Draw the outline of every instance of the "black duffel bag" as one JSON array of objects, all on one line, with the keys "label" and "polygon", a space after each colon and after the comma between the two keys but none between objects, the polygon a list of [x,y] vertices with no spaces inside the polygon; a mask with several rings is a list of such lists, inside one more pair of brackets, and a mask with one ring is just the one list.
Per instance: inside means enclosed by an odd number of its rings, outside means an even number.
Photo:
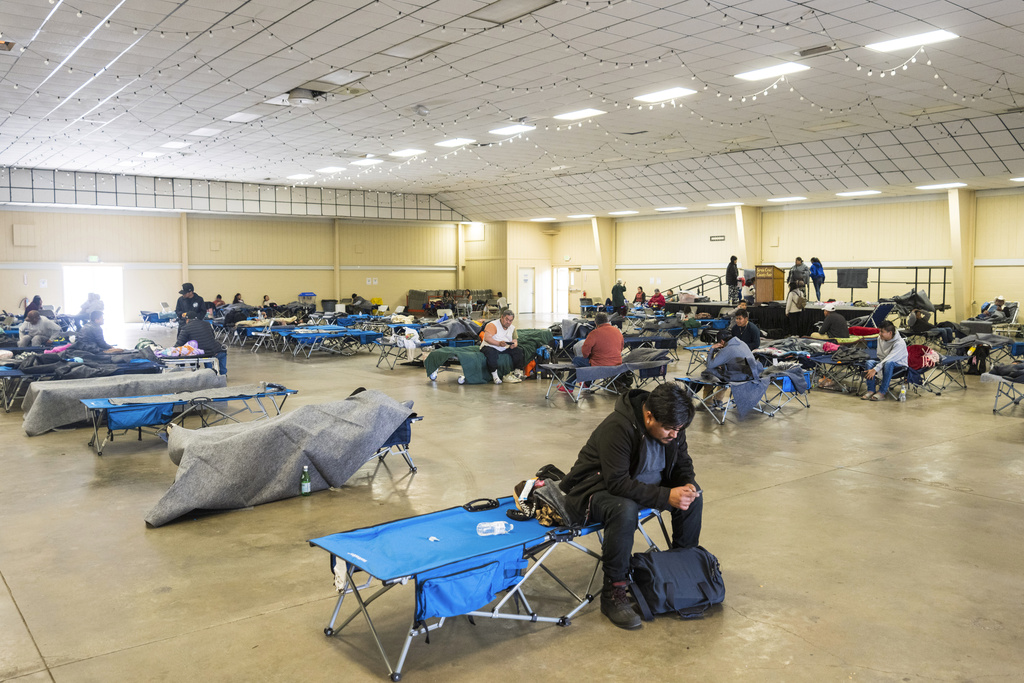
[{"label": "black duffel bag", "polygon": [[675,612],[682,618],[701,618],[710,606],[723,602],[725,595],[725,587],[717,558],[702,547],[698,546],[691,548],[676,548],[665,551],[654,549],[634,554],[631,559],[631,588],[644,620],[651,621],[656,614]]}]

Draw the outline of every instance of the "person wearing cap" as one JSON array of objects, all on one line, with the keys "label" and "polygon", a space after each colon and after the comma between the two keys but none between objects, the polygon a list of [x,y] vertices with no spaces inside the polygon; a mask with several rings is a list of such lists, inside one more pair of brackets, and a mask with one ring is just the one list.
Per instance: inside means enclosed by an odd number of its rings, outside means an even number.
[{"label": "person wearing cap", "polygon": [[625,307],[625,295],[626,289],[625,284],[622,279],[618,279],[612,288],[611,292],[612,296],[611,297],[612,305],[619,313],[624,315]]},{"label": "person wearing cap", "polygon": [[206,314],[206,306],[202,297],[195,293],[194,287],[192,283],[187,282],[182,285],[176,305],[175,311],[177,320],[179,327],[183,327],[188,319],[202,319]]},{"label": "person wearing cap", "polygon": [[1006,320],[1007,316],[1005,308],[1005,297],[1000,295],[996,297],[994,301],[990,304],[986,305],[976,319],[992,322],[1001,322]]},{"label": "person wearing cap", "polygon": [[825,318],[818,332],[813,333],[809,336],[816,339],[839,339],[849,337],[848,323],[844,317],[836,311],[836,305],[833,301],[824,305]]}]

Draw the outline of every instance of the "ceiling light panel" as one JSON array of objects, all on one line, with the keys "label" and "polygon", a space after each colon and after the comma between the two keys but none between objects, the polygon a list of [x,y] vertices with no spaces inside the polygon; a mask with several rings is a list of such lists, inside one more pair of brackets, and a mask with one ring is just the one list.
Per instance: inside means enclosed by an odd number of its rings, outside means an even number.
[{"label": "ceiling light panel", "polygon": [[315,177],[311,174],[294,174],[287,176],[287,179],[292,180],[306,180]]},{"label": "ceiling light panel", "polygon": [[517,124],[488,131],[491,134],[505,136],[513,135],[534,130],[536,127],[532,125],[524,124]]},{"label": "ceiling light panel", "polygon": [[222,132],[222,129],[203,127],[204,128],[199,128],[187,134],[189,135],[203,137],[210,137]]},{"label": "ceiling light panel", "polygon": [[328,166],[315,170],[319,173],[331,174],[339,172],[346,170],[346,167],[336,166]]},{"label": "ceiling light panel", "polygon": [[261,117],[261,115],[254,113],[238,112],[222,119],[225,121],[237,123],[245,123],[253,121]]},{"label": "ceiling light panel", "polygon": [[181,149],[189,146],[193,143],[184,141],[171,141],[161,145],[161,147],[171,149]]},{"label": "ceiling light panel", "polygon": [[580,110],[563,114],[555,115],[553,118],[558,120],[573,121],[589,118],[606,113],[605,111],[590,108]]},{"label": "ceiling light panel", "polygon": [[928,190],[951,189],[963,187],[967,187],[967,183],[957,182],[948,182],[950,183],[935,184],[929,185],[917,186],[916,189],[921,190]]},{"label": "ceiling light panel", "polygon": [[497,24],[504,24],[551,5],[557,0],[498,0],[468,15],[468,17]]},{"label": "ceiling light panel", "polygon": [[351,162],[351,165],[362,166],[370,166],[378,164],[384,161],[381,159],[360,159]]},{"label": "ceiling light panel", "polygon": [[867,196],[881,194],[881,192],[877,190],[859,190],[855,191],[851,191],[837,192],[835,196],[842,197],[854,197]]},{"label": "ceiling light panel", "polygon": [[736,74],[735,78],[751,81],[771,79],[808,70],[811,68],[795,62],[787,62],[770,67]]},{"label": "ceiling light panel", "polygon": [[613,211],[608,213],[608,215],[613,216],[620,216],[638,214],[640,211],[632,210],[622,210],[620,211]]},{"label": "ceiling light panel", "polygon": [[390,151],[389,156],[397,157],[402,158],[412,157],[421,154],[425,153],[425,150],[410,148],[391,152]]},{"label": "ceiling light panel", "polygon": [[772,202],[790,202],[806,200],[808,197],[800,196],[790,196],[792,197],[768,198],[767,201]]},{"label": "ceiling light panel", "polygon": [[872,50],[883,52],[890,52],[910,48],[914,48],[958,38],[959,36],[943,29],[929,32],[881,42],[866,45],[865,47]]},{"label": "ceiling light panel", "polygon": [[669,212],[682,211],[687,210],[687,207],[679,206],[675,206],[671,207],[666,207],[656,208],[655,211],[664,212]]},{"label": "ceiling light panel", "polygon": [[693,94],[697,91],[682,87],[674,87],[672,88],[634,97],[634,100],[646,103],[656,103],[663,102]]},{"label": "ceiling light panel", "polygon": [[580,219],[591,218],[596,217],[592,214],[575,214],[573,215],[568,215],[567,218]]},{"label": "ceiling light panel", "polygon": [[468,138],[454,138],[448,139],[433,144],[436,146],[449,148],[458,147],[476,142],[476,140]]}]

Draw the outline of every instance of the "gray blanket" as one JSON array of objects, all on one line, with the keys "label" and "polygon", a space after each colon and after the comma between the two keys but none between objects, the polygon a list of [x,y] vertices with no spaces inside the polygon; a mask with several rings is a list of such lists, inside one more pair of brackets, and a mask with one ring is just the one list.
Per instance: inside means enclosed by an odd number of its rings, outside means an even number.
[{"label": "gray blanket", "polygon": [[342,486],[378,450],[412,413],[412,403],[403,404],[377,391],[365,391],[338,402],[301,407],[290,413],[254,423],[244,423],[193,430],[177,427],[169,431],[169,456],[179,467],[173,484],[147,516],[145,521],[155,528],[195,510],[229,510],[275,501],[299,495],[302,467],[308,465],[313,491]]},{"label": "gray blanket", "polygon": [[36,436],[60,427],[88,421],[88,412],[79,399],[123,397],[175,393],[181,391],[193,391],[226,386],[226,378],[209,369],[199,371],[144,375],[121,375],[84,379],[35,382],[29,387],[23,402],[23,428],[28,436]]}]

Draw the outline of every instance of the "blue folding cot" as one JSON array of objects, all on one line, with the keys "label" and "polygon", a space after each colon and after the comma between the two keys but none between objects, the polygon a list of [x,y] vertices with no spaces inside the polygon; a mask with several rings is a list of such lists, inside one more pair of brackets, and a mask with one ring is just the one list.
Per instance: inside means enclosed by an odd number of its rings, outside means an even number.
[{"label": "blue folding cot", "polygon": [[[471,504],[309,540],[309,544],[330,552],[330,566],[339,596],[324,633],[331,638],[362,613],[392,681],[399,681],[413,639],[441,628],[449,617],[462,616],[548,623],[565,627],[596,597],[591,593],[600,565],[600,554],[580,544],[576,539],[592,533],[600,534],[602,527],[598,524],[581,529],[543,527],[534,519],[512,522],[514,528],[505,535],[479,536],[475,530],[479,522],[509,521],[505,513],[516,508],[513,497],[500,498],[496,507],[471,512]],[[391,588],[410,583],[415,586],[415,608],[396,664],[392,664],[367,608]],[[598,560],[585,591],[575,592],[544,563],[559,547],[571,547]],[[544,571],[573,598],[573,608],[544,615],[535,610],[523,590],[540,570]],[[654,544],[641,525],[651,519],[657,518],[667,539],[668,535],[659,513],[646,508],[639,513],[638,526],[650,546]],[[358,606],[344,621],[336,624],[346,595],[352,595]],[[355,580],[360,572],[368,577],[361,585]],[[516,612],[507,610],[510,601]],[[380,585],[369,595],[376,581]]]},{"label": "blue folding cot", "polygon": [[[263,400],[267,398],[278,416],[288,396],[298,392],[276,384],[267,384],[262,389],[251,391],[255,386],[237,388],[237,392],[229,396],[202,397],[203,391],[155,396],[115,398],[79,399],[87,410],[93,429],[93,435],[88,444],[100,456],[108,441],[112,441],[116,430],[125,433],[136,429],[140,441],[143,428],[151,428],[154,433],[165,431],[170,424],[180,424],[189,416],[195,414],[200,417],[202,427],[210,426],[226,420],[240,422],[234,417],[242,412],[257,413],[257,420],[271,417]],[[240,401],[244,406],[230,413],[223,404]],[[106,426],[106,436],[100,441],[100,425]],[[215,418],[208,417],[207,411],[215,414]]]}]

